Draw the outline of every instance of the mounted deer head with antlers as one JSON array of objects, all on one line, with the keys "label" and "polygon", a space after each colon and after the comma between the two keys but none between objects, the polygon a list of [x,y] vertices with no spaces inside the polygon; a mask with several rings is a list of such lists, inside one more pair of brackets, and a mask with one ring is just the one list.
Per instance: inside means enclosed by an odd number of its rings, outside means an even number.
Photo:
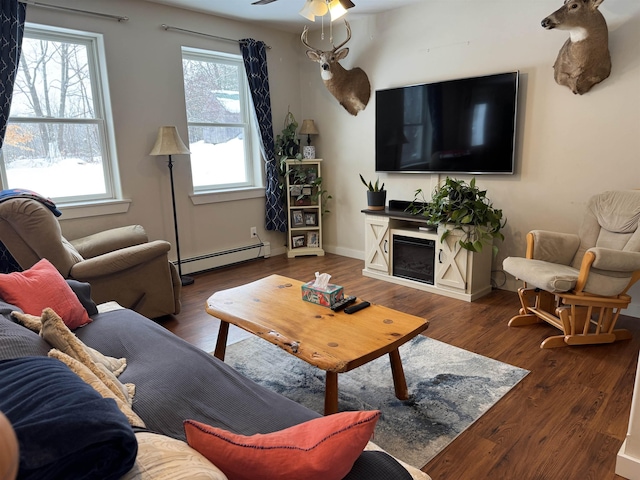
[{"label": "mounted deer head with antlers", "polygon": [[321,68],[321,76],[325,85],[329,91],[349,113],[355,116],[366,107],[370,98],[371,85],[366,74],[359,66],[347,71],[338,61],[345,58],[349,52],[349,48],[342,48],[351,39],[351,31],[349,23],[345,20],[347,32],[347,39],[337,46],[334,45],[332,50],[324,51],[311,47],[307,40],[308,29],[306,25],[301,36],[302,43],[309,49],[306,53],[310,59],[320,64]]},{"label": "mounted deer head with antlers", "polygon": [[587,92],[595,85],[608,77],[611,70],[611,61],[608,46],[608,29],[605,19],[598,9],[603,0],[565,0],[564,5],[541,22],[542,27],[549,30],[556,28],[562,30],[569,30],[570,36],[561,49],[553,66],[555,81],[559,84],[569,87],[574,94],[582,94]]}]

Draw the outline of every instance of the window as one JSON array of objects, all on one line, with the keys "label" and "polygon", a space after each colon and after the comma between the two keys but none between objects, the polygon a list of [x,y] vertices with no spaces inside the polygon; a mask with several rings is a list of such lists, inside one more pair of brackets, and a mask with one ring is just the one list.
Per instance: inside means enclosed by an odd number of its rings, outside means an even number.
[{"label": "window", "polygon": [[101,35],[43,26],[26,25],[19,67],[16,79],[5,140],[0,157],[2,188],[24,188],[33,190],[60,203],[84,202],[116,198],[116,162],[105,69],[103,64],[104,52]]},{"label": "window", "polygon": [[256,187],[261,183],[261,177],[256,168],[260,161],[254,161],[255,154],[252,149],[253,140],[250,125],[251,113],[248,88],[241,56],[211,52],[183,47],[182,51],[185,97],[194,192],[200,193]]}]

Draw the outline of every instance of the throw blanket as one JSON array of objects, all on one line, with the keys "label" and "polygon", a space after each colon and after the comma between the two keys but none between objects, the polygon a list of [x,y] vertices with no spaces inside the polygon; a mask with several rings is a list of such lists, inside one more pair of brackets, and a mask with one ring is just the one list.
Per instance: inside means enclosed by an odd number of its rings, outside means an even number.
[{"label": "throw blanket", "polygon": [[[19,197],[26,198],[30,198],[38,201],[50,209],[55,216],[58,217],[62,214],[56,207],[55,203],[50,199],[44,197],[33,191],[25,189],[8,189],[6,190],[0,191],[0,202]],[[8,250],[4,244],[0,241],[0,273],[4,274],[23,270]]]},{"label": "throw blanket", "polygon": [[50,209],[57,218],[63,214],[56,207],[55,203],[51,199],[44,197],[37,193],[33,191],[25,189],[8,189],[0,191],[0,202],[19,197],[26,198],[30,198],[39,201]]}]

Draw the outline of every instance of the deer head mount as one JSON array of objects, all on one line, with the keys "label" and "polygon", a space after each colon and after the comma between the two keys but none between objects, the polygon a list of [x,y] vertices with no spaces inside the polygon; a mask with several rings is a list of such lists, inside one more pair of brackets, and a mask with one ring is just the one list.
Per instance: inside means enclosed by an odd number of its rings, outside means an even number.
[{"label": "deer head mount", "polygon": [[351,39],[351,31],[349,23],[345,20],[347,32],[347,39],[337,46],[333,45],[333,50],[324,51],[313,48],[307,41],[308,28],[305,26],[301,36],[302,43],[309,49],[306,53],[310,59],[320,64],[322,80],[329,91],[350,114],[355,116],[366,107],[370,98],[371,85],[366,74],[359,66],[347,71],[338,61],[348,56],[349,48],[342,48]]},{"label": "deer head mount", "polygon": [[542,27],[549,30],[554,28],[570,31],[570,36],[562,47],[553,66],[555,83],[569,87],[574,94],[582,94],[587,92],[595,85],[608,77],[611,70],[611,61],[608,46],[608,30],[606,22],[598,7],[605,0],[565,0],[564,5],[541,22]]}]

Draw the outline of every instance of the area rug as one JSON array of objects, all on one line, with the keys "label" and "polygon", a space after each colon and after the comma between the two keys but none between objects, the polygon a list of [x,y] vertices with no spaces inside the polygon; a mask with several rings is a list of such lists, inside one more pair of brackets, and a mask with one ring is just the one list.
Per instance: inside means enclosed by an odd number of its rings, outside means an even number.
[{"label": "area rug", "polygon": [[[376,427],[374,442],[399,459],[420,468],[451,442],[524,378],[528,371],[423,336],[419,336],[399,348],[410,394],[409,401],[400,401],[395,397],[389,359],[386,355],[350,372],[339,374],[339,410],[382,410],[382,415]],[[227,346],[225,362],[256,382],[322,414],[324,407],[325,373],[260,338],[252,337]]]}]

